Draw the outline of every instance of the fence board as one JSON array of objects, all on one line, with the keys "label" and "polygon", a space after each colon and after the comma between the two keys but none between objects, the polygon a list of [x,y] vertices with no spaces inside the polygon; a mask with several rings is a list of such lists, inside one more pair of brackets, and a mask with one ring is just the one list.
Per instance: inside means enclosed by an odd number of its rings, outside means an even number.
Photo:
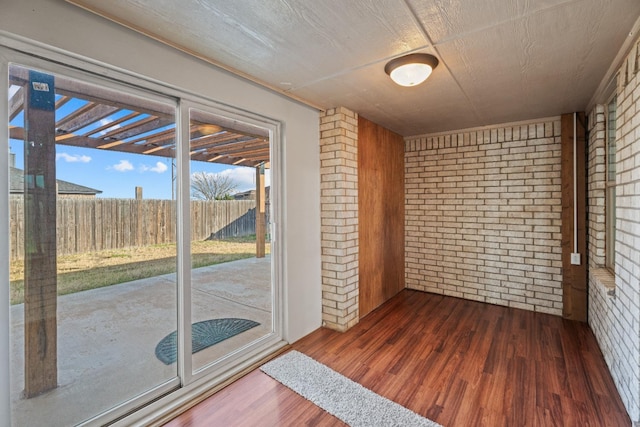
[{"label": "fence board", "polygon": [[[57,199],[57,255],[64,255],[94,251],[161,244],[175,242],[177,221],[174,201],[168,200],[104,199],[78,199]],[[231,201],[191,201],[191,240],[220,239],[255,234],[255,200]],[[10,237],[11,259],[24,259],[24,204],[21,197],[10,197]],[[269,219],[267,208],[267,224]]]}]

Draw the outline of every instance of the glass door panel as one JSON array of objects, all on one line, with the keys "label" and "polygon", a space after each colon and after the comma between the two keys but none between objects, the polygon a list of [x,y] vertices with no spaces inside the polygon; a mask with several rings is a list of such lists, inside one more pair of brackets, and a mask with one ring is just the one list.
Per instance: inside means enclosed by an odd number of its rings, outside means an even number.
[{"label": "glass door panel", "polygon": [[131,91],[116,90],[59,75],[50,74],[11,65],[9,86],[10,184],[11,399],[12,423],[16,426],[38,425],[57,426],[75,425],[138,398],[139,406],[178,384],[176,361],[177,300],[176,273],[176,204],[174,199],[175,103]]},{"label": "glass door panel", "polygon": [[192,368],[194,372],[237,352],[251,343],[273,332],[271,264],[269,235],[270,205],[270,135],[268,130],[219,115],[196,109],[189,109],[190,158],[190,181],[191,197],[190,208],[192,269],[191,274]]}]

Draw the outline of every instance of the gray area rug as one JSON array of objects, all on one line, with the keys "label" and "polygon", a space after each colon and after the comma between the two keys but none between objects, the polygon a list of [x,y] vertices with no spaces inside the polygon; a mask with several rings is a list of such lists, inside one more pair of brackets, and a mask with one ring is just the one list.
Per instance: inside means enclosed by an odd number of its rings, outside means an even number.
[{"label": "gray area rug", "polygon": [[420,427],[436,427],[440,425],[411,411],[403,406],[381,396],[336,372],[328,367],[297,351],[292,351],[263,365],[260,369],[265,373],[349,425],[355,427],[385,426]]}]

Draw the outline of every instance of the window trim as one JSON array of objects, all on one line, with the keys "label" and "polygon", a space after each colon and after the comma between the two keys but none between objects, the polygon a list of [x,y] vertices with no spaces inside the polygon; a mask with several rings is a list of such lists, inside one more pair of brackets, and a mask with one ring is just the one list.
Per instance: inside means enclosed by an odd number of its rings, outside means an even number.
[{"label": "window trim", "polygon": [[[615,152],[616,136],[617,129],[610,128],[610,115],[614,113],[614,125],[617,128],[617,95],[615,92],[608,100],[605,106],[605,267],[614,274],[615,270],[615,251],[616,229],[616,182],[615,171],[616,153],[610,153],[612,142],[610,138],[612,130],[614,131],[613,149]],[[613,160],[614,171],[611,170],[611,160]],[[613,179],[610,179],[612,172],[614,174]],[[614,109],[610,108],[613,104]]]}]

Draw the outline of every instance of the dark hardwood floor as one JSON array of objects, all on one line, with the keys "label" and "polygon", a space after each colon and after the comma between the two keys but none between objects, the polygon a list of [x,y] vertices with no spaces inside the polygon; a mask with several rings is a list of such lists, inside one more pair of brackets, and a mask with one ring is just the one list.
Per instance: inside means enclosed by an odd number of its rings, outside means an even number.
[{"label": "dark hardwood floor", "polygon": [[[343,334],[322,328],[293,344],[293,348],[310,356],[377,393],[445,426],[630,426],[631,422],[619,397],[593,335],[586,324],[565,320],[559,317],[408,290],[404,290],[360,321],[358,325]],[[331,426],[344,424],[264,374],[255,370],[167,424],[167,426]]]}]

